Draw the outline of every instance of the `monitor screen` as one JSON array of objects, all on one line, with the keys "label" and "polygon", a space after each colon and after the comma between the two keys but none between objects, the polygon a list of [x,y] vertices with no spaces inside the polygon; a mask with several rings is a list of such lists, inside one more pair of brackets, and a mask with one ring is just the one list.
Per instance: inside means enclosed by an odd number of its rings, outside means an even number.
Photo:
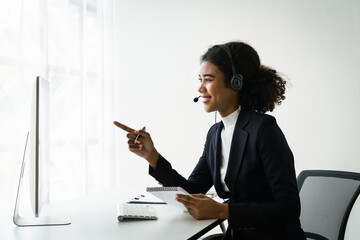
[{"label": "monitor screen", "polygon": [[[47,166],[49,162],[49,147],[50,109],[50,83],[45,79],[37,76],[34,86],[31,103],[31,115],[30,128],[25,145],[24,154],[18,187],[13,218],[13,222],[18,226],[42,226],[63,225],[67,225],[71,223],[71,221],[68,217],[56,216],[45,216],[39,217],[41,211],[43,206],[48,203],[49,197],[49,187],[48,172],[49,168]],[[34,213],[34,216],[28,217],[21,217],[18,210],[19,208],[20,196],[26,158],[27,158],[26,162],[29,169],[30,194],[32,209]]]},{"label": "monitor screen", "polygon": [[31,202],[35,217],[38,217],[41,211],[43,205],[47,204],[49,197],[49,184],[47,176],[48,171],[47,166],[49,159],[49,120],[50,112],[49,114],[50,104],[50,85],[48,81],[41,77],[37,77],[34,86],[31,111],[30,133],[29,134],[30,145],[29,149],[30,153],[30,159],[29,163],[30,167],[30,192]]}]

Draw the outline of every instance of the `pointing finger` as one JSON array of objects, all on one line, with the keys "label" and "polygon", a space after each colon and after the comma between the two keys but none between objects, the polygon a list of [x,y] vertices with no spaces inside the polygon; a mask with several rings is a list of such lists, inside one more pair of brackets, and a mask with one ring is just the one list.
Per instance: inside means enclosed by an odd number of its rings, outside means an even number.
[{"label": "pointing finger", "polygon": [[131,133],[135,131],[135,130],[127,126],[116,121],[112,122],[118,127],[127,132]]}]

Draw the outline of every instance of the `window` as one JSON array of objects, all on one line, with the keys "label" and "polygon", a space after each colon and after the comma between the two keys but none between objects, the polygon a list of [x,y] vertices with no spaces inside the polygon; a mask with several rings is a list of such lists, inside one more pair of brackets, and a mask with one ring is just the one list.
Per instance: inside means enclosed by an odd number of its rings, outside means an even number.
[{"label": "window", "polygon": [[50,181],[50,200],[67,198],[102,187],[106,184],[104,180],[105,176],[109,174],[106,169],[111,169],[103,159],[104,151],[103,147],[104,135],[103,131],[104,117],[104,100],[107,96],[104,91],[104,78],[103,61],[106,56],[103,50],[103,40],[110,37],[104,37],[104,32],[111,33],[110,26],[104,26],[104,16],[109,14],[103,14],[104,4],[111,4],[111,1],[83,0],[12,0],[2,4],[0,8],[0,32],[2,37],[0,47],[0,124],[1,128],[0,141],[0,174],[10,177],[14,170],[13,162],[20,164],[25,140],[29,125],[30,105],[33,84],[37,74],[50,80],[51,87],[50,152],[51,152]]}]

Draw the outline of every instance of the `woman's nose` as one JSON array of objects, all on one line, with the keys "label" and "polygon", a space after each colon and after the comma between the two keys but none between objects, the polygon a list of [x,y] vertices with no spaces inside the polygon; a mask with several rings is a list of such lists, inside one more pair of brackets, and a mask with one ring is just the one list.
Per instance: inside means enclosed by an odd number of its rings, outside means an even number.
[{"label": "woman's nose", "polygon": [[198,87],[198,92],[201,93],[205,91],[204,83],[201,83],[199,89]]}]

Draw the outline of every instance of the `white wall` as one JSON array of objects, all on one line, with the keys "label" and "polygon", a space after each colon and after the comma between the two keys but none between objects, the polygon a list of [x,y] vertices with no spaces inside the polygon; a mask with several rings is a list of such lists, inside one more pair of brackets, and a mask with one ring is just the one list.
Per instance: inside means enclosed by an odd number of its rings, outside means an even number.
[{"label": "white wall", "polygon": [[[263,64],[272,66],[289,77],[289,86],[285,101],[274,113],[294,153],[297,173],[304,169],[333,169],[360,172],[359,149],[360,123],[360,83],[359,79],[360,53],[360,0],[300,0],[296,1],[282,0],[269,1],[263,0],[181,0],[176,1],[162,0],[122,0],[116,2],[115,14],[117,27],[116,42],[116,75],[119,82],[115,89],[119,106],[116,115],[118,120],[138,129],[145,125],[152,136],[158,150],[169,159],[178,171],[188,176],[200,156],[207,131],[213,122],[214,115],[205,113],[200,103],[194,104],[191,100],[197,95],[199,66],[199,59],[209,46],[233,40],[239,40],[247,42],[257,49]],[[119,186],[130,183],[139,186],[157,184],[146,173],[147,167],[143,160],[127,152],[124,134],[119,131],[117,135],[118,155]],[[360,232],[354,227],[349,227],[352,232],[347,232],[347,239],[359,238]],[[351,216],[352,224],[360,221],[359,206]]]}]

